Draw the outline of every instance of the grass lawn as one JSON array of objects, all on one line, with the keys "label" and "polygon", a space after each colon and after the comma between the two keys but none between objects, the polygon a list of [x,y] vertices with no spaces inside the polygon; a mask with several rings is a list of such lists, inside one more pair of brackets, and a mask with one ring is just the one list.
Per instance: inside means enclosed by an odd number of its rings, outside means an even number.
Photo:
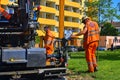
[{"label": "grass lawn", "polygon": [[85,73],[86,70],[87,72],[87,66],[85,58],[84,52],[81,52],[71,53],[71,57],[68,61],[68,69],[73,71],[75,73],[80,73],[80,75],[84,76],[82,77],[91,76],[93,78],[95,79],[93,80],[120,80],[120,50],[116,50],[114,51],[98,51],[98,56],[99,54],[98,61],[98,65],[99,71],[94,73]]}]

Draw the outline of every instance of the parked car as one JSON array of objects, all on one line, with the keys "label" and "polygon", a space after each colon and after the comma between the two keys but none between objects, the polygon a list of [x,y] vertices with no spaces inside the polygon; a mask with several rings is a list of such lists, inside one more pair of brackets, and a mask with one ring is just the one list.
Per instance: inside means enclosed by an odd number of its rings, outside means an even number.
[{"label": "parked car", "polygon": [[71,46],[67,46],[68,53],[69,52],[77,52],[78,50],[78,48],[76,46],[72,45]]},{"label": "parked car", "polygon": [[102,51],[106,51],[108,49],[104,47],[98,47],[97,50]]},{"label": "parked car", "polygon": [[120,46],[115,46],[114,49],[120,49]]},{"label": "parked car", "polygon": [[84,51],[84,49],[81,45],[79,48],[78,46],[78,51]]},{"label": "parked car", "polygon": [[120,49],[120,46],[114,46],[113,49],[111,48],[106,49],[109,50],[110,50]]}]

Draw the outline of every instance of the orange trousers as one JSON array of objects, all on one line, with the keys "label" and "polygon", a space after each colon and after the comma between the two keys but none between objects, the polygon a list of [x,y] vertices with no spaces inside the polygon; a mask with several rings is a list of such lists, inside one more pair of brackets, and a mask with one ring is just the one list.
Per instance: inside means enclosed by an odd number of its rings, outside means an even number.
[{"label": "orange trousers", "polygon": [[53,45],[47,45],[45,46],[47,55],[49,55],[53,54],[54,50],[54,49]]},{"label": "orange trousers", "polygon": [[88,69],[90,72],[94,72],[95,67],[97,67],[96,56],[95,54],[96,50],[97,46],[98,48],[98,42],[96,41],[97,42],[93,42],[89,44],[85,47],[85,52],[86,60],[88,65]]}]

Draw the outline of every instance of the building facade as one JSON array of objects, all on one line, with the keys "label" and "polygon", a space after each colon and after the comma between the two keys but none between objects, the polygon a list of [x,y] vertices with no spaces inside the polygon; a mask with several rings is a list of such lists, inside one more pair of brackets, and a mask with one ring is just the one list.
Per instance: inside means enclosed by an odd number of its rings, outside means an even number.
[{"label": "building facade", "polygon": [[118,31],[120,36],[120,22],[112,22],[112,24]]},{"label": "building facade", "polygon": [[120,36],[100,36],[99,46],[102,47],[107,48],[105,49],[111,48],[112,44],[114,46],[112,47],[119,46],[120,46]]},{"label": "building facade", "polygon": [[[85,0],[65,0],[64,15],[64,30],[72,29],[73,33],[76,33],[83,29],[83,24],[81,23],[81,19],[84,15],[83,11],[84,3]],[[56,36],[56,37],[60,37],[58,35],[59,33],[59,29],[58,31],[59,27],[59,0],[41,0],[40,3],[41,8],[39,17],[38,21],[40,22],[40,28],[38,29],[43,30],[44,26],[46,26],[46,25],[51,27],[52,32],[53,31]],[[79,39],[75,39],[71,42],[70,43],[71,45],[75,45],[80,46],[80,39],[83,37],[81,36],[80,35]],[[41,30],[40,33],[41,35]],[[41,36],[40,34],[39,36]]]}]

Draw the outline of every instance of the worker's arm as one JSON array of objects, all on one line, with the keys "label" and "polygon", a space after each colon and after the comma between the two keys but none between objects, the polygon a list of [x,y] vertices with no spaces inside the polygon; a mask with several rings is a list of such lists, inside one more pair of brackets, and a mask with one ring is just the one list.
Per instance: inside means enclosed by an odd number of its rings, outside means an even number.
[{"label": "worker's arm", "polygon": [[77,36],[84,35],[87,31],[87,27],[85,26],[82,32],[81,30],[80,32],[76,34],[71,36],[71,38],[75,38]]},{"label": "worker's arm", "polygon": [[50,31],[45,32],[48,34],[46,34],[48,37],[55,38],[54,34]]}]

